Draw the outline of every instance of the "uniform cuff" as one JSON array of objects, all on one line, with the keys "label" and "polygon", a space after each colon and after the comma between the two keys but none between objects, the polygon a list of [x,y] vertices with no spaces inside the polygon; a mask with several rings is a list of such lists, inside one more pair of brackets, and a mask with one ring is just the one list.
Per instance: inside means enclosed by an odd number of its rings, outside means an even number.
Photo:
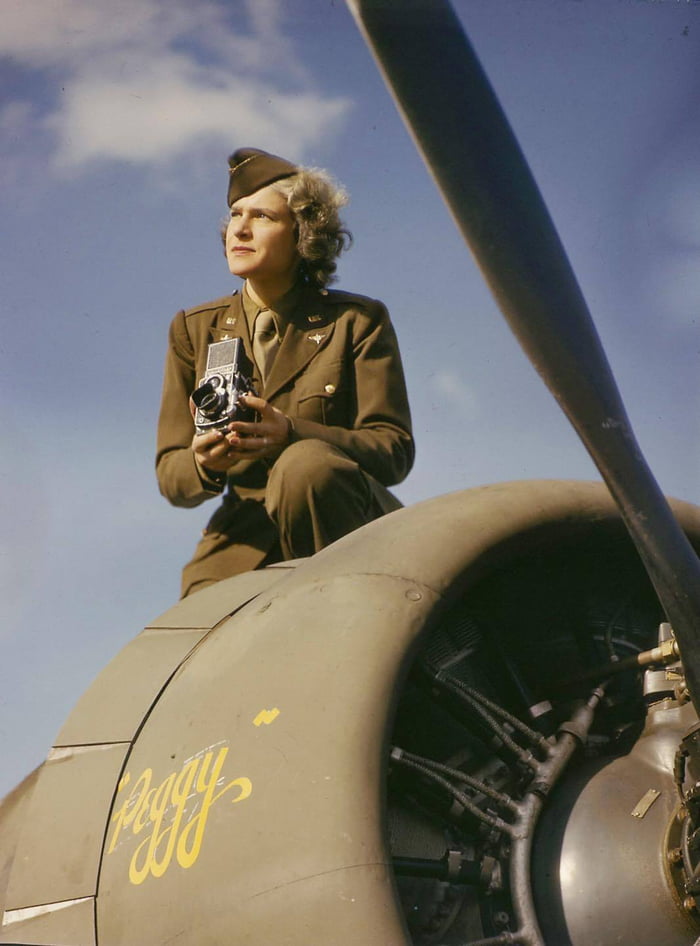
[{"label": "uniform cuff", "polygon": [[196,456],[194,458],[196,469],[203,487],[207,490],[214,493],[219,493],[223,491],[226,483],[226,473],[220,473],[208,470],[202,466]]}]

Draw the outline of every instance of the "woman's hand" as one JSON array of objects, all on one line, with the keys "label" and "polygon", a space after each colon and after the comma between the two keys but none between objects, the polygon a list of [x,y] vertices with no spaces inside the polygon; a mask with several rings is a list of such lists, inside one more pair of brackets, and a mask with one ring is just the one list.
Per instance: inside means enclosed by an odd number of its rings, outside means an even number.
[{"label": "woman's hand", "polygon": [[202,434],[197,434],[193,437],[191,446],[196,460],[203,469],[212,473],[225,473],[234,461],[230,453],[231,446],[226,438],[226,431],[215,429]]},{"label": "woman's hand", "polygon": [[288,444],[292,425],[290,419],[282,412],[262,398],[246,394],[241,400],[247,408],[254,410],[260,415],[260,420],[256,422],[235,421],[230,424],[225,436],[229,446],[229,456],[232,462],[239,459],[249,459],[276,455]]},{"label": "woman's hand", "polygon": [[[256,422],[233,421],[225,430],[218,429],[194,436],[191,444],[196,460],[204,469],[214,473],[224,473],[237,461],[243,459],[255,459],[278,454],[288,443],[291,429],[291,422],[289,418],[262,398],[251,395],[244,395],[241,399],[245,406],[257,412],[260,416],[260,421]],[[194,417],[195,406],[190,400],[190,407]]]}]

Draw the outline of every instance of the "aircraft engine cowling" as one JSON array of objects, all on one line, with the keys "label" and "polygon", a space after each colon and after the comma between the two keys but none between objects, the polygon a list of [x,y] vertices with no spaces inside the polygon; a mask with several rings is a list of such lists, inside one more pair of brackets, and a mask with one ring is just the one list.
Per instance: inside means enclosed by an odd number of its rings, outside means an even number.
[{"label": "aircraft engine cowling", "polygon": [[[676,656],[665,671],[635,669],[637,658],[656,646],[664,615],[610,498],[598,484],[544,481],[486,487],[429,501],[380,519],[307,560],[232,578],[181,602],[147,628],[103,671],[64,725],[23,809],[23,827],[19,835],[0,809],[0,838],[10,838],[14,850],[6,886],[0,943],[123,946],[182,943],[306,946],[317,943],[413,946],[471,944],[689,946],[698,934],[692,897],[696,805],[692,788],[697,765],[692,727],[698,720],[685,694]],[[700,542],[700,510],[678,502],[673,508],[691,541]]]}]

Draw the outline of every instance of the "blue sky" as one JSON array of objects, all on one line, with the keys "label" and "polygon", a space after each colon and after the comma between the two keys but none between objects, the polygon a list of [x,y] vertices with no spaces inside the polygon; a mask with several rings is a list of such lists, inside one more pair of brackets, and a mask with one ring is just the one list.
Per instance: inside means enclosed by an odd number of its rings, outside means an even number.
[{"label": "blue sky", "polygon": [[[405,503],[489,482],[536,477],[598,478],[595,469],[508,331],[415,150],[344,3],[330,0],[3,0],[0,39],[0,227],[2,235],[3,325],[0,374],[4,461],[0,472],[1,538],[0,796],[40,761],[75,700],[107,660],[176,598],[180,572],[211,509],[171,509],[158,493],[153,472],[154,439],[167,327],[174,312],[232,289],[218,239],[218,223],[225,211],[226,156],[238,146],[258,146],[333,172],[352,195],[345,216],[356,242],[340,264],[338,286],[383,299],[390,308],[401,343],[414,417],[418,454],[415,470],[396,492]],[[699,357],[700,277],[700,1],[689,0],[455,0],[455,6],[507,112],[547,201],[593,314],[643,450],[666,493],[700,503]]]}]

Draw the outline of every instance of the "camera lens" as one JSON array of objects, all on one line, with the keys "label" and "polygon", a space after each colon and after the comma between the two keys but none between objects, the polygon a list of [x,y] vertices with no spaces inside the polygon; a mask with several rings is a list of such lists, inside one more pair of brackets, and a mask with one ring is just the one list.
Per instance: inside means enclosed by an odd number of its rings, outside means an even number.
[{"label": "camera lens", "polygon": [[225,392],[225,382],[222,376],[218,375],[212,375],[195,390],[192,394],[192,399],[196,407],[207,417],[215,417],[226,405],[227,400]]}]

